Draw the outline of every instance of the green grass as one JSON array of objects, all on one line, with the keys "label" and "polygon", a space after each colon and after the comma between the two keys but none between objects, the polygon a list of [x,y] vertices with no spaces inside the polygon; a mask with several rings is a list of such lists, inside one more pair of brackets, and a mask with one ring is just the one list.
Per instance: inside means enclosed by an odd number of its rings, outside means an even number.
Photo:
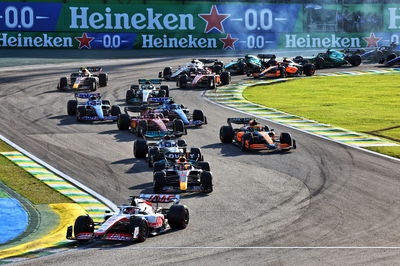
[{"label": "green grass", "polygon": [[[34,204],[68,203],[72,203],[73,201],[56,191],[37,179],[21,168],[17,166],[6,158],[0,154],[0,181],[4,183],[7,186],[12,189],[25,198],[26,198]],[[0,152],[12,151],[16,150],[1,141],[0,142]]]},{"label": "green grass", "polygon": [[[369,132],[393,127],[400,126],[400,87],[398,82],[400,76],[395,74],[385,74],[383,75],[372,75],[337,77],[318,77],[298,79],[294,79],[287,82],[264,86],[250,87],[244,91],[244,96],[247,100],[283,111],[292,114],[335,126],[359,132]],[[400,147],[373,147],[368,149],[380,152],[400,158]],[[377,134],[400,140],[400,127],[390,130],[378,131]]]}]

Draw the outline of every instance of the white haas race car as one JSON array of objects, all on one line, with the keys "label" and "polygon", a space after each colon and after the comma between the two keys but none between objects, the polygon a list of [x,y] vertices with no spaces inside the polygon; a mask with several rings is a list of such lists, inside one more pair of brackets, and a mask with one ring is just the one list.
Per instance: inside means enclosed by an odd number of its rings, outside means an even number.
[{"label": "white haas race car", "polygon": [[[193,59],[191,62],[187,63],[183,66],[179,66],[178,68],[173,70],[171,67],[165,67],[162,72],[159,72],[159,78],[163,78],[166,80],[176,80],[178,79],[180,75],[190,75],[190,73],[194,73],[209,68],[213,70],[211,71],[218,73],[222,72],[223,64],[224,63],[215,59]],[[207,66],[205,65],[208,64]]]},{"label": "white haas race car", "polygon": [[[80,242],[86,242],[92,240],[138,241],[143,243],[149,235],[156,235],[165,232],[169,229],[182,229],[186,228],[189,222],[189,209],[184,205],[179,204],[180,196],[168,194],[142,194],[138,197],[131,197],[131,204],[126,206],[119,206],[119,211],[113,214],[109,214],[105,216],[105,221],[101,223],[95,223],[90,216],[78,216],[73,226],[69,226],[67,230],[67,239],[77,240]],[[170,203],[174,203],[168,208],[162,207],[158,207],[158,203]],[[99,226],[96,230],[95,226]]]}]

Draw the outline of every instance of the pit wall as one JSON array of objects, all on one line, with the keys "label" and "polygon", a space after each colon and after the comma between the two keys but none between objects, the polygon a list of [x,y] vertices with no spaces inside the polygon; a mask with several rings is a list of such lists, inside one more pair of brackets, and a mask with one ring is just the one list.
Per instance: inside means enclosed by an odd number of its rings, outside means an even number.
[{"label": "pit wall", "polygon": [[0,2],[0,48],[11,48],[128,49],[209,49],[242,50],[311,49],[377,47],[400,41],[400,4],[327,4],[323,5],[309,4],[274,4],[262,3],[179,1],[146,1],[146,5],[138,1],[84,1],[43,2]]}]

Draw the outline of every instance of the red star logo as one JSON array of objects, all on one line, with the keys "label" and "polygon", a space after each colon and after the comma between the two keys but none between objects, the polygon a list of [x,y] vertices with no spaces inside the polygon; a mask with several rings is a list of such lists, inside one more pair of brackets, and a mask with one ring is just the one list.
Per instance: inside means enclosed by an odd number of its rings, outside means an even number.
[{"label": "red star logo", "polygon": [[205,33],[207,33],[211,31],[211,30],[215,28],[217,30],[222,33],[224,32],[224,29],[222,25],[222,22],[230,16],[230,14],[219,14],[219,13],[216,6],[214,4],[209,14],[199,14],[199,15],[203,20],[207,22],[205,30]]},{"label": "red star logo", "polygon": [[85,47],[89,49],[91,49],[90,42],[94,39],[96,38],[92,37],[88,37],[86,33],[83,33],[81,37],[75,37],[76,40],[80,42],[79,47],[79,49],[83,49],[81,48]]},{"label": "red star logo", "polygon": [[235,49],[234,43],[240,39],[236,38],[232,38],[231,35],[231,34],[228,33],[226,37],[227,38],[220,38],[218,39],[224,43],[223,49],[232,48],[230,49]]},{"label": "red star logo", "polygon": [[365,47],[378,47],[378,41],[379,41],[383,38],[375,37],[374,33],[372,33],[371,32],[370,37],[364,37],[363,39],[367,42],[367,46]]}]

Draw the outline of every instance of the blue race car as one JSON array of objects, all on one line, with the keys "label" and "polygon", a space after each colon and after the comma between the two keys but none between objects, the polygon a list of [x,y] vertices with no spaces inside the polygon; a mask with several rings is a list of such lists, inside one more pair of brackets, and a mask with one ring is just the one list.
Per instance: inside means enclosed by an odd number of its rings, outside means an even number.
[{"label": "blue race car", "polygon": [[[79,121],[103,121],[110,120],[114,122],[118,120],[118,117],[121,113],[120,107],[116,105],[111,105],[109,100],[102,100],[100,93],[75,93],[75,100],[69,100],[67,104],[67,111],[68,115],[75,115],[78,122]],[[78,99],[89,99],[83,102],[79,102]]]},{"label": "blue race car", "polygon": [[150,102],[155,102],[160,101],[158,102],[163,103],[159,106],[155,107],[155,111],[163,113],[163,115],[171,120],[176,119],[181,119],[186,127],[198,127],[204,124],[207,124],[207,117],[204,115],[203,111],[195,109],[191,114],[189,109],[185,107],[181,104],[176,104],[172,98],[152,98]]}]

